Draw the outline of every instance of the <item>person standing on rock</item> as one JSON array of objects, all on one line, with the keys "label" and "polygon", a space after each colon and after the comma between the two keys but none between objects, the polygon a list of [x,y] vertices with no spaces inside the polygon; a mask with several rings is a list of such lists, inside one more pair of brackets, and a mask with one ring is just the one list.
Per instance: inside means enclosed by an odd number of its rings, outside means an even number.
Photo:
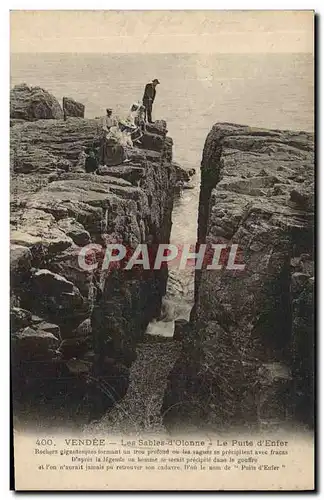
[{"label": "person standing on rock", "polygon": [[156,86],[160,83],[158,79],[154,79],[151,83],[148,83],[145,87],[145,89],[143,99],[143,105],[145,106],[146,114],[146,118],[149,123],[152,123],[152,109],[156,94]]}]

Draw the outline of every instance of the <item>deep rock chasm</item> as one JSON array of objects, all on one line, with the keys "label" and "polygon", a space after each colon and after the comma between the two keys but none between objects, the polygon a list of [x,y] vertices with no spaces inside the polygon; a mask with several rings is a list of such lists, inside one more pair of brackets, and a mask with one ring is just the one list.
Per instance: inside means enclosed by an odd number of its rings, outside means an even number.
[{"label": "deep rock chasm", "polygon": [[[310,133],[259,129],[227,123],[216,124],[207,136],[202,157],[197,243],[238,243],[245,266],[243,271],[203,269],[195,272],[195,301],[189,322],[177,322],[175,338],[151,338],[145,333],[150,321],[159,319],[168,276],[167,268],[139,273],[117,269],[104,273],[79,269],[78,256],[81,248],[91,242],[104,245],[108,238],[133,248],[153,237],[155,244],[170,242],[173,201],[179,185],[189,175],[172,161],[172,142],[163,119],[148,126],[140,144],[132,150],[129,163],[101,170],[102,175],[86,174],[79,160],[82,147],[98,146],[100,120],[82,118],[83,106],[70,99],[69,113],[77,115],[64,121],[61,107],[46,91],[20,86],[11,97],[11,326],[13,401],[16,424],[38,425],[45,420],[55,425],[76,427],[95,420],[120,430],[123,419],[138,430],[212,427],[217,429],[235,425],[277,425],[293,421],[312,427],[314,343],[313,309],[314,139]],[[99,332],[103,341],[99,360],[95,344]]]}]

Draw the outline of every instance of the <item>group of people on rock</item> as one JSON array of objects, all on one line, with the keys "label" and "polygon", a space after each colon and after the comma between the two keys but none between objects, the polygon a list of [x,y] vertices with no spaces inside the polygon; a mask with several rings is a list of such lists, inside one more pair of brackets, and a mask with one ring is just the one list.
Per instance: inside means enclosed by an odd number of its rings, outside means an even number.
[{"label": "group of people on rock", "polygon": [[128,114],[125,118],[118,118],[114,116],[111,108],[106,108],[106,113],[101,122],[99,132],[99,148],[91,147],[85,154],[84,163],[85,171],[89,173],[96,171],[99,166],[114,166],[129,162],[129,153],[134,144],[139,143],[142,136],[145,131],[147,122],[152,124],[152,109],[156,94],[156,86],[160,83],[156,78],[145,86],[142,102],[136,102],[132,104]]}]

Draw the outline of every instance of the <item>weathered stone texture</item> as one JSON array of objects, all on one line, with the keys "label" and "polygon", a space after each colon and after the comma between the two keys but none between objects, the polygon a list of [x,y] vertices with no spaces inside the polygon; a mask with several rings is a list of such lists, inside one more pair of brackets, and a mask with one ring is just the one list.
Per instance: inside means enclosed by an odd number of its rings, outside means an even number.
[{"label": "weathered stone texture", "polygon": [[63,119],[63,111],[57,99],[51,94],[39,87],[30,87],[25,84],[16,85],[10,92],[10,119],[33,121],[41,119]]},{"label": "weathered stone texture", "polygon": [[[99,376],[112,386],[116,399],[123,395],[128,386],[128,368],[135,358],[135,345],[144,334],[148,322],[159,314],[167,277],[165,270],[148,272],[146,276],[118,269],[114,272],[87,271],[81,268],[78,261],[81,248],[91,242],[104,246],[116,240],[133,249],[140,243],[145,243],[150,235],[156,243],[169,241],[176,171],[172,163],[172,140],[166,136],[166,123],[161,121],[151,125],[140,146],[130,151],[131,162],[97,174],[88,174],[77,169],[79,156],[83,149],[91,146],[98,147],[98,120],[71,118],[57,121],[42,120],[17,124],[11,128],[11,152],[12,184],[11,204],[12,226],[11,238],[12,244],[11,263],[13,316],[12,333],[14,344],[15,386],[22,387],[15,393],[24,400],[25,388],[31,397],[54,401],[61,405],[63,377],[69,377],[65,390],[77,401],[88,389],[84,379],[78,378],[78,374],[89,372],[95,378]],[[100,389],[94,387],[93,391],[103,402],[101,407],[92,408],[92,417],[96,417],[114,403],[100,394]],[[25,354],[33,345],[45,363],[34,364],[33,354]],[[46,380],[47,375],[52,382],[37,385],[37,377]],[[102,353],[98,354],[97,336],[101,338]]]},{"label": "weathered stone texture", "polygon": [[[259,422],[276,421],[273,408],[266,405],[268,400],[277,401],[277,419],[290,418],[297,398],[299,407],[312,400],[313,349],[312,314],[312,266],[308,265],[303,275],[296,275],[291,265],[292,261],[302,259],[305,265],[313,261],[314,142],[311,133],[256,129],[245,126],[224,123],[214,125],[206,140],[201,167],[202,178],[199,209],[198,243],[213,243],[238,244],[239,262],[245,264],[244,270],[231,270],[224,267],[220,271],[204,269],[196,272],[195,304],[191,317],[191,328],[195,333],[195,348],[191,345],[175,367],[165,399],[165,409],[174,404],[184,407],[189,422],[191,413],[197,415],[197,398],[201,406],[200,415],[211,422],[216,419],[224,424],[259,418]],[[268,373],[293,373],[293,382],[289,375],[273,377],[282,379],[278,390],[274,390],[274,382],[264,381],[260,375],[265,365],[274,367]],[[209,350],[208,343],[214,344],[217,355],[206,363],[203,353]],[[182,389],[175,386],[178,375],[182,370],[189,374]],[[204,403],[198,388],[204,384],[203,380],[208,380],[206,389],[210,396]],[[241,376],[234,381],[230,367],[235,361]],[[227,366],[226,342],[232,342],[231,362]],[[166,421],[172,419],[178,410],[176,406],[167,413]],[[305,421],[311,421],[312,407],[303,417]],[[225,333],[219,338],[220,327]],[[218,373],[219,367],[223,367],[219,378]],[[242,407],[240,419],[238,404]],[[204,375],[208,367],[208,379]],[[278,369],[278,364],[286,368]]]},{"label": "weathered stone texture", "polygon": [[75,117],[84,118],[85,111],[85,107],[82,103],[78,102],[71,98],[67,97],[63,97],[63,110],[65,113],[66,117],[70,116],[71,117]]}]

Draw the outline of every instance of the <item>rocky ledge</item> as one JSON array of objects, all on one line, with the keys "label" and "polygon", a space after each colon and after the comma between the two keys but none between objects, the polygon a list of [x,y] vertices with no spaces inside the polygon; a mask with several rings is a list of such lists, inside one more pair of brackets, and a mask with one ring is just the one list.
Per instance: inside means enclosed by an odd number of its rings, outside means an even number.
[{"label": "rocky ledge", "polygon": [[312,426],[313,408],[314,334],[313,330],[314,312],[313,229],[314,223],[314,139],[310,133],[260,129],[226,123],[214,125],[206,140],[201,167],[201,185],[198,228],[198,243],[211,243],[237,244],[240,251],[240,262],[245,264],[244,270],[235,271],[223,268],[219,271],[203,269],[196,272],[195,304],[189,324],[182,325],[183,348],[170,376],[163,407],[165,425],[170,428],[178,423],[200,427],[205,424],[220,427],[228,425],[278,425],[295,420]]},{"label": "rocky ledge", "polygon": [[[67,120],[40,120],[15,124],[11,129],[11,226],[11,327],[13,378],[16,415],[24,420],[29,412],[39,420],[43,418],[40,407],[49,409],[53,417],[60,415],[66,423],[68,416],[75,420],[76,413],[93,418],[100,416],[125,393],[128,385],[129,367],[136,357],[134,346],[142,337],[149,322],[159,314],[167,277],[167,270],[149,271],[145,277],[118,269],[103,273],[82,270],[77,262],[81,247],[92,242],[101,245],[117,240],[127,246],[133,248],[152,237],[155,243],[169,242],[174,189],[178,179],[178,167],[172,163],[172,139],[167,136],[166,122],[160,121],[148,126],[138,148],[133,148],[129,156],[131,162],[117,167],[100,169],[99,174],[86,174],[80,161],[82,148],[98,144],[98,120],[72,118]],[[95,343],[99,336],[103,346],[99,371]],[[31,413],[36,404],[38,411]]]}]

